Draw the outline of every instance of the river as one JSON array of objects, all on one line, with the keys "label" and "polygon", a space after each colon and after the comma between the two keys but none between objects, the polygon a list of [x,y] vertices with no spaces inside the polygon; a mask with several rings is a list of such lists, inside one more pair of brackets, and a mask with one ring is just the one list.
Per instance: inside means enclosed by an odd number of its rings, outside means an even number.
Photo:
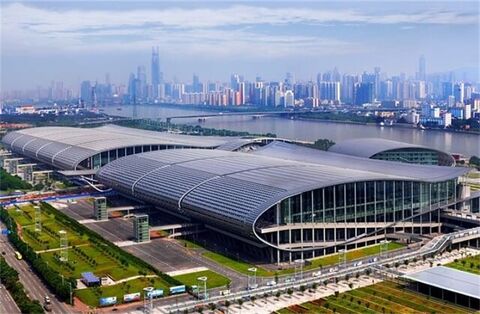
[{"label": "river", "polygon": [[[253,133],[274,133],[279,137],[290,139],[312,141],[321,138],[327,138],[336,142],[347,139],[372,137],[388,139],[426,146],[453,153],[460,153],[466,156],[480,155],[480,135],[408,128],[394,127],[382,127],[370,125],[346,124],[340,123],[284,119],[276,117],[263,117],[257,120],[247,116],[225,116],[221,117],[208,118],[200,124],[205,127],[241,131],[247,131]],[[164,121],[166,117],[177,116],[183,116],[206,113],[213,113],[199,110],[186,109],[169,107],[162,107],[158,105],[137,105],[136,114],[137,118],[160,118]],[[128,117],[132,117],[134,111],[133,106],[122,106],[122,111],[114,107],[105,107],[104,112],[108,114]],[[198,124],[197,119],[173,119],[172,123],[181,123]]]}]

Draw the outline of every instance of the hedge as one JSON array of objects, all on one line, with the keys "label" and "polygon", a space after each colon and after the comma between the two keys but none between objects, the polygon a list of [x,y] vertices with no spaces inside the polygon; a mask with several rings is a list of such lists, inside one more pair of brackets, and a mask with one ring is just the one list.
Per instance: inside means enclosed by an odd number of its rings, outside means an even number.
[{"label": "hedge", "polygon": [[0,256],[0,277],[3,284],[10,294],[19,308],[22,313],[31,313],[29,314],[45,313],[41,305],[38,300],[31,300],[27,295],[24,290],[23,285],[19,281],[18,272],[7,264],[4,258]]}]

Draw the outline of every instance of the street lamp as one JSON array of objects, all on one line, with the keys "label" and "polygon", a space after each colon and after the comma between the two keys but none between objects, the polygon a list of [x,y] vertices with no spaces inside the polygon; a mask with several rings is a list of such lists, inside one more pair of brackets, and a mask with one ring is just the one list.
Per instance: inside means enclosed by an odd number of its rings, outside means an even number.
[{"label": "street lamp", "polygon": [[153,307],[153,301],[152,303],[153,298],[152,291],[155,289],[152,287],[145,287],[144,289],[143,287],[144,297],[144,313],[152,313]]},{"label": "street lamp", "polygon": [[382,257],[383,258],[386,253],[388,249],[388,245],[389,241],[385,240],[381,240],[383,241],[380,241],[380,257]]},{"label": "street lamp", "polygon": [[338,249],[339,262],[340,266],[346,267],[346,250],[344,249],[340,249],[339,251]]},{"label": "street lamp", "polygon": [[298,268],[300,269],[299,275],[300,273],[300,279],[303,279],[303,268],[304,260],[302,259],[296,259],[295,261],[294,259],[295,267],[295,278],[297,278]]},{"label": "street lamp", "polygon": [[[207,300],[208,296],[207,291],[207,283],[208,277],[204,276],[200,277],[199,278],[198,276],[197,281],[203,282],[204,298],[204,300]],[[197,286],[200,287],[200,285]]]},{"label": "street lamp", "polygon": [[256,267],[252,267],[247,270],[252,273],[253,273],[253,276],[248,275],[248,289],[253,289],[257,288],[256,279],[256,275],[257,269]]}]

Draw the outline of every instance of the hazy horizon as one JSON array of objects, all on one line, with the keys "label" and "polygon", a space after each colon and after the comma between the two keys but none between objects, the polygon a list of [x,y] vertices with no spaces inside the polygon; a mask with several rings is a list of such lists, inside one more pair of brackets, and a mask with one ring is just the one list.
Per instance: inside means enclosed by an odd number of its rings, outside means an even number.
[{"label": "hazy horizon", "polygon": [[419,56],[424,55],[427,61],[427,74],[462,69],[478,81],[479,41],[479,8],[476,2],[460,1],[384,2],[343,1],[338,3],[326,2],[178,2],[133,2],[127,1],[85,2],[2,1],[1,6],[1,86],[3,90],[34,88],[38,85],[47,86],[50,81],[63,81],[66,86],[77,88],[82,80],[104,81],[108,72],[113,83],[126,83],[130,72],[135,72],[138,65],[145,65],[150,82],[150,55],[152,46],[159,46],[161,68],[166,80],[190,81],[193,73],[198,73],[202,81],[211,80],[228,81],[231,73],[239,73],[250,79],[259,76],[267,80],[283,79],[285,72],[293,72],[298,79],[309,79],[336,66],[340,72],[359,73],[372,70],[376,65],[391,76],[401,73],[413,76],[417,69]]}]

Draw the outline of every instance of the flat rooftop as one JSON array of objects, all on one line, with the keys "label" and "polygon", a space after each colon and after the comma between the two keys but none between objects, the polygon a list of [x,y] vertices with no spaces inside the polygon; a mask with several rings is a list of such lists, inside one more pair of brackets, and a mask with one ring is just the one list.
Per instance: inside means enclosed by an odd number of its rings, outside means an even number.
[{"label": "flat rooftop", "polygon": [[403,275],[404,278],[425,284],[474,298],[480,299],[480,276],[472,273],[462,271],[448,267],[438,266],[408,275]]}]

